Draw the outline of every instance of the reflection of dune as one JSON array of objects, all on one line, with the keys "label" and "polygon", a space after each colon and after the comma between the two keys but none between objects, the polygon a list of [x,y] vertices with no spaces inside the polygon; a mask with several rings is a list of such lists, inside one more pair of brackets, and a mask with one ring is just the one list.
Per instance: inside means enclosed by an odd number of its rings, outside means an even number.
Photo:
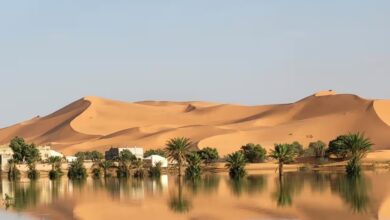
[{"label": "reflection of dune", "polygon": [[212,146],[217,148],[223,154],[229,153],[237,149],[242,145],[249,142],[255,142],[263,145],[267,148],[278,142],[287,142],[298,141],[306,145],[312,141],[320,139],[326,142],[338,135],[350,132],[363,132],[372,139],[375,144],[375,149],[390,149],[390,141],[387,137],[390,133],[390,101],[379,101],[367,100],[354,95],[337,94],[333,91],[324,91],[290,104],[257,106],[245,106],[226,104],[202,102],[168,102],[148,101],[131,103],[109,100],[97,97],[85,97],[46,117],[40,117],[6,128],[0,129],[0,143],[6,143],[13,137],[18,135],[38,144],[52,144],[54,148],[70,154],[80,150],[103,150],[115,145],[135,145],[150,148],[162,147],[169,138],[183,136],[191,138],[198,147]]}]

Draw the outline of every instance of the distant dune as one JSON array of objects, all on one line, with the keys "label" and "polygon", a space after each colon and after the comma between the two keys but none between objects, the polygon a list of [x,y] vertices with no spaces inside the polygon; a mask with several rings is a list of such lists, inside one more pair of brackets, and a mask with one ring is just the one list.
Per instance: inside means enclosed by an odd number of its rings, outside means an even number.
[{"label": "distant dune", "polygon": [[305,145],[312,141],[321,140],[327,142],[339,135],[351,132],[363,132],[375,142],[374,150],[390,150],[390,101],[380,100],[367,100],[355,95],[343,94],[337,94],[333,91],[323,91],[291,104],[256,106],[245,106],[228,104],[201,102],[187,102],[147,101],[131,103],[109,100],[97,97],[86,97],[72,103],[56,112],[44,117],[36,118],[6,128],[0,129],[0,144],[7,144],[14,136],[21,136],[31,142],[38,144],[49,144],[54,148],[66,154],[72,154],[78,151],[91,150],[98,150],[103,151],[112,146],[142,146],[147,149],[162,147],[169,138],[185,136],[192,139],[193,143],[200,148],[208,146],[216,147],[223,155],[239,149],[241,145],[251,142],[260,144],[267,148],[271,147],[276,143],[280,143],[298,141]]}]

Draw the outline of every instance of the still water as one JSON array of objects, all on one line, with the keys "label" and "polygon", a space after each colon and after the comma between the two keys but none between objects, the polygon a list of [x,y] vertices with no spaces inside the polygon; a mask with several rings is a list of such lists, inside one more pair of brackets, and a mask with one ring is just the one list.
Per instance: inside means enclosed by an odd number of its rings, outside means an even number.
[{"label": "still water", "polygon": [[303,219],[307,220],[382,219],[390,219],[390,171],[371,171],[358,178],[348,178],[342,173],[320,172],[322,173],[302,172],[286,173],[281,183],[275,172],[252,173],[244,179],[237,181],[230,180],[226,174],[208,174],[196,181],[179,180],[174,176],[162,176],[159,180],[145,179],[141,181],[131,179],[127,180],[111,179],[88,179],[82,182],[73,182],[64,178],[57,181],[51,181],[45,178],[40,179],[34,182],[24,181],[12,182],[2,179],[0,188],[3,198],[7,195],[13,198],[11,202],[3,202],[0,211],[0,219],[157,219],[226,220],[268,220]]}]

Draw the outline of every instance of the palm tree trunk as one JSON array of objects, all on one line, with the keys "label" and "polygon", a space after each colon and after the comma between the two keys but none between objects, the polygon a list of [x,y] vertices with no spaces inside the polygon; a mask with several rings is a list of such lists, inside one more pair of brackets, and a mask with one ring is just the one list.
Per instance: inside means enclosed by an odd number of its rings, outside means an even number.
[{"label": "palm tree trunk", "polygon": [[181,171],[182,169],[181,159],[179,162],[178,160],[178,169],[179,175],[178,173],[179,177],[181,177],[182,173]]},{"label": "palm tree trunk", "polygon": [[282,178],[283,174],[283,163],[281,162],[279,162],[279,178]]}]

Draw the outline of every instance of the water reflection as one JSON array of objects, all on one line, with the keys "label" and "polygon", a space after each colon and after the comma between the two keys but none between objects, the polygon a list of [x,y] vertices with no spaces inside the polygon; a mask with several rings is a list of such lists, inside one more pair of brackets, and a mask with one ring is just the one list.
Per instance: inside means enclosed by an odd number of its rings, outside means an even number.
[{"label": "water reflection", "polygon": [[[110,178],[100,179],[88,179],[84,181],[70,181],[66,178],[57,180],[41,179],[34,181],[24,181],[12,182],[2,179],[0,189],[3,200],[3,207],[17,212],[30,211],[42,205],[47,206],[63,199],[72,199],[76,204],[79,198],[94,198],[99,195],[117,204],[130,201],[132,202],[122,204],[137,204],[131,201],[144,201],[146,208],[150,198],[159,200],[158,204],[172,212],[185,214],[197,209],[200,204],[196,198],[206,198],[214,203],[224,202],[229,199],[238,203],[256,197],[282,208],[298,206],[303,205],[297,201],[313,201],[310,195],[324,195],[341,198],[348,209],[345,211],[364,215],[370,206],[375,203],[371,197],[376,193],[372,192],[372,176],[347,177],[344,173],[317,173],[286,173],[281,180],[273,174],[251,175],[234,181],[224,174],[208,174],[192,181],[165,176],[155,179],[147,178],[143,180]],[[256,208],[265,208],[255,202]],[[6,202],[6,196],[13,199]],[[340,201],[338,199],[329,201]]]},{"label": "water reflection", "polygon": [[340,175],[335,178],[331,180],[331,188],[332,192],[337,193],[344,200],[346,204],[348,204],[351,210],[356,213],[365,213],[370,202],[370,194],[369,192],[371,188],[371,184],[367,178],[363,175],[357,176],[342,176]]},{"label": "water reflection", "polygon": [[228,184],[230,188],[232,193],[237,196],[240,196],[244,194],[244,193],[252,195],[253,194],[259,193],[265,190],[267,185],[267,180],[265,175],[251,175],[245,178],[231,179],[228,180]]},{"label": "water reflection", "polygon": [[172,211],[176,213],[185,213],[189,211],[192,206],[192,204],[188,197],[183,195],[183,187],[182,178],[178,177],[180,178],[177,178],[177,193],[170,197],[169,202],[169,206]]},{"label": "water reflection", "polygon": [[303,188],[304,184],[304,176],[302,175],[297,175],[289,173],[285,173],[282,178],[276,178],[277,183],[276,184],[276,190],[273,194],[273,197],[276,202],[278,207],[292,206],[293,202],[293,197],[299,194]]}]

